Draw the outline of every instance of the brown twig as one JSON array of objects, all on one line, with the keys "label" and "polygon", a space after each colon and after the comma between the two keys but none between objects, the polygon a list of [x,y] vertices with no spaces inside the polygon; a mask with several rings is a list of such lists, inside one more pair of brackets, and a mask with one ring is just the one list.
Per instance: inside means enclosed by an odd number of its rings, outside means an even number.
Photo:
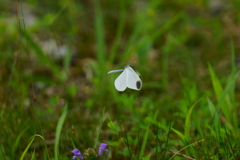
[{"label": "brown twig", "polygon": [[183,157],[188,160],[196,160],[196,159],[183,154],[173,150],[170,150],[171,153],[168,154],[174,154],[175,156],[179,156]]}]

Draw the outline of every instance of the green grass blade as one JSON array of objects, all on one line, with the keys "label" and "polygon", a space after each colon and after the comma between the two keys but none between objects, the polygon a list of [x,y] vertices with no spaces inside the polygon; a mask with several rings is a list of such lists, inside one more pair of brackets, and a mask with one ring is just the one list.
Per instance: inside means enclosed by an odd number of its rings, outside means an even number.
[{"label": "green grass blade", "polygon": [[234,158],[235,159],[236,159],[234,153],[233,152],[233,148],[229,138],[229,136],[225,127],[226,126],[223,126],[226,136],[229,147],[230,148],[230,152]]},{"label": "green grass blade", "polygon": [[149,122],[146,130],[144,136],[141,148],[140,152],[139,157],[143,157],[144,152],[147,142],[147,140],[150,128],[150,122]]},{"label": "green grass blade", "polygon": [[173,116],[172,114],[171,119],[170,124],[169,124],[167,136],[166,145],[164,146],[166,146],[164,151],[163,152],[163,158],[161,159],[165,159],[165,157],[167,153],[167,150],[169,143],[170,132],[171,133],[170,131],[172,127]]},{"label": "green grass blade", "polygon": [[194,108],[199,101],[203,99],[204,96],[202,97],[198,100],[196,100],[198,101],[194,103],[189,110],[186,116],[185,124],[185,128],[184,137],[187,138],[187,137],[190,138],[190,127],[191,123],[190,120],[193,108]]},{"label": "green grass blade", "polygon": [[58,121],[58,123],[56,129],[56,135],[54,149],[55,156],[55,160],[58,160],[59,150],[59,144],[61,135],[61,131],[67,114],[67,106],[68,106],[67,104],[64,108],[63,112],[61,116]]},{"label": "green grass blade", "polygon": [[[232,89],[233,86],[235,86],[236,80],[238,77],[240,73],[240,71],[238,72],[237,72],[231,80],[232,81],[229,81],[224,91],[221,96],[219,101],[216,107],[216,108],[218,111],[220,107],[223,106],[227,105],[229,103],[227,103],[229,99],[229,93]],[[233,130],[233,126],[234,124],[235,128],[237,128],[238,120],[236,112],[234,110],[230,110],[232,111],[229,111],[228,115],[231,119],[228,120],[228,122],[226,122],[226,124],[229,128]]]},{"label": "green grass blade", "polygon": [[29,127],[28,127],[26,128],[25,129],[21,131],[16,140],[13,146],[13,155],[12,153],[13,157],[15,154],[15,150],[16,150],[19,143],[21,136],[22,138],[23,132],[24,134]]},{"label": "green grass blade", "polygon": [[65,1],[67,2],[60,8],[58,12],[53,14],[54,15],[49,16],[48,20],[47,18],[48,21],[46,23],[47,26],[49,26],[53,25],[54,22],[61,18],[61,16],[66,8],[67,8],[69,1]]},{"label": "green grass blade", "polygon": [[220,121],[219,117],[218,113],[219,114],[211,100],[207,98],[208,105],[210,112],[212,116],[213,125],[215,130],[217,140],[218,138],[219,140],[220,126]]},{"label": "green grass blade", "polygon": [[[146,146],[149,133],[150,127],[150,122],[149,122],[146,130],[144,136],[141,148],[140,152],[139,157],[143,157],[144,151]],[[156,118],[158,114],[158,111],[156,112],[155,113],[153,121],[155,121]]]},{"label": "green grass blade", "polygon": [[150,160],[151,156],[151,154],[148,154],[148,155],[142,158],[142,160]]},{"label": "green grass blade", "polygon": [[[158,124],[157,122],[156,131],[156,148],[155,150],[156,156],[155,156],[157,160],[158,158],[158,131],[159,127],[158,129]],[[160,146],[160,145],[159,144],[159,146]]]},{"label": "green grass blade", "polygon": [[140,160],[139,154],[140,144],[140,135],[139,137],[140,131],[140,124],[138,127],[137,141],[137,154],[136,152],[137,156],[136,155],[137,159],[138,160]]},{"label": "green grass blade", "polygon": [[123,131],[125,135],[125,137],[126,143],[125,143],[129,153],[129,158],[131,159],[132,158],[132,154],[129,142],[126,129],[124,128],[122,129],[125,131]]},{"label": "green grass blade", "polygon": [[222,94],[223,90],[222,86],[219,79],[218,78],[215,73],[213,69],[209,63],[208,66],[210,73],[213,86],[213,87],[217,100],[219,100]]},{"label": "green grass blade", "polygon": [[[237,70],[235,62],[235,58],[234,43],[232,39],[231,44],[231,55],[232,53],[231,59],[232,57],[231,62],[232,67],[231,72],[231,74],[229,78],[228,79],[228,83],[232,83],[230,82],[234,79],[236,78],[234,78],[237,73]],[[236,89],[235,85],[236,87],[235,83],[231,85],[233,86],[232,87],[229,92],[229,95],[231,99],[233,104],[231,105],[233,105],[232,108],[233,106],[232,110],[236,110],[235,105],[236,101],[235,103],[235,87]],[[233,118],[233,122],[235,127],[239,126],[238,125],[238,120],[236,116],[234,117]]]},{"label": "green grass blade", "polygon": [[186,139],[185,135],[179,131],[173,128],[170,129],[177,134],[184,142]]},{"label": "green grass blade", "polygon": [[35,149],[32,153],[31,160],[34,160],[35,158]]},{"label": "green grass blade", "polygon": [[104,24],[103,17],[100,4],[101,1],[97,0],[93,0],[95,1],[95,35],[97,48],[96,52],[96,56],[98,61],[98,68],[99,66],[98,73],[101,77],[104,72],[105,74],[105,64],[106,60],[105,53],[106,53],[105,49],[104,32]]},{"label": "green grass blade", "polygon": [[120,4],[121,10],[119,23],[117,28],[115,40],[112,47],[110,51],[110,55],[109,60],[110,64],[112,64],[115,58],[116,52],[117,54],[117,49],[120,43],[122,34],[123,32],[126,16],[125,5],[125,1],[118,1]]},{"label": "green grass blade", "polygon": [[168,35],[167,37],[166,44],[164,46],[163,50],[164,50],[162,54],[163,54],[162,57],[162,63],[161,68],[162,78],[163,76],[162,81],[162,86],[165,87],[168,85],[169,81],[169,70],[168,72],[169,66],[168,67],[169,61],[169,57],[171,56],[169,56],[171,52],[171,49],[173,45],[172,42],[173,44],[171,36]]},{"label": "green grass blade", "polygon": [[26,148],[22,154],[20,158],[20,160],[23,160],[28,150],[35,138],[35,137],[34,135],[31,139],[31,140]]},{"label": "green grass blade", "polygon": [[[22,154],[20,158],[20,160],[24,160],[23,159],[25,156],[29,148],[33,142],[35,138],[36,137],[40,137],[43,141],[44,139],[44,137],[40,136],[42,135],[36,134],[35,135],[31,137],[31,140],[26,148]],[[34,150],[34,152],[35,152],[35,151]]]},{"label": "green grass blade", "polygon": [[71,140],[73,148],[76,148],[76,146],[72,138],[71,139]]},{"label": "green grass blade", "polygon": [[224,98],[223,103],[220,105],[219,106],[222,110],[224,115],[229,122],[231,118],[230,115],[230,111],[231,111],[228,97],[222,97],[223,91],[222,85],[221,85],[220,81],[216,75],[213,69],[209,63],[208,65],[210,73],[213,86],[216,97],[219,103],[221,98]]},{"label": "green grass blade", "polygon": [[104,106],[102,113],[102,116],[100,122],[97,134],[95,141],[94,148],[96,149],[98,141],[100,134],[102,126],[104,120],[105,108]]}]

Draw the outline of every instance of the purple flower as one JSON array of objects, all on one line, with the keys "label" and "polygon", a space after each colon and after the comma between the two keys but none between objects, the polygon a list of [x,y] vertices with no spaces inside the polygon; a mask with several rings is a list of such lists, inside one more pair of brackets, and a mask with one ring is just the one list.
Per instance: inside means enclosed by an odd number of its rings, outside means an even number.
[{"label": "purple flower", "polygon": [[103,143],[101,143],[99,147],[98,155],[101,157],[102,156],[104,152],[109,152],[109,150],[104,148],[108,147],[107,146],[107,144]]},{"label": "purple flower", "polygon": [[77,156],[80,160],[84,160],[84,158],[80,151],[77,149],[75,149],[71,151],[74,155],[72,158],[72,159],[76,159]]},{"label": "purple flower", "polygon": [[100,156],[101,158],[104,152],[109,152],[109,151],[107,148],[106,150],[107,144],[103,143],[101,143],[99,147],[98,154],[95,149],[91,148],[88,148],[82,155],[81,152],[77,149],[75,149],[71,151],[74,155],[72,158],[72,159],[76,159],[77,157],[81,160],[89,160],[89,159],[93,160],[97,160],[101,159]]}]

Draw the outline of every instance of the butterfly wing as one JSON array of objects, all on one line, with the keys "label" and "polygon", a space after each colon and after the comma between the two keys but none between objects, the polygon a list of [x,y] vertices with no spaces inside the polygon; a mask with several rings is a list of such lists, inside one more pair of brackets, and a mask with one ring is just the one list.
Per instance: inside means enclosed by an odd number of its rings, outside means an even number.
[{"label": "butterfly wing", "polygon": [[124,91],[127,87],[126,78],[127,80],[127,72],[125,69],[117,78],[114,83],[115,84],[115,88],[119,91]]},{"label": "butterfly wing", "polygon": [[127,87],[135,90],[140,90],[142,86],[142,82],[137,73],[129,66],[130,67],[128,67],[123,71],[126,72],[126,83]]}]

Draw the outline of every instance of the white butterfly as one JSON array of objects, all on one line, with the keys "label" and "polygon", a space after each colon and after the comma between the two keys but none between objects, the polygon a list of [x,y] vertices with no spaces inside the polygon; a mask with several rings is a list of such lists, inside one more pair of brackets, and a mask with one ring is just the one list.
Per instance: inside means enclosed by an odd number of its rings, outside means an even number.
[{"label": "white butterfly", "polygon": [[119,91],[124,91],[127,87],[135,90],[140,90],[142,86],[142,82],[138,75],[130,65],[128,65],[123,68],[125,69],[114,70],[107,73],[109,74],[123,71],[118,77],[115,81],[114,84],[115,84],[115,88]]}]

